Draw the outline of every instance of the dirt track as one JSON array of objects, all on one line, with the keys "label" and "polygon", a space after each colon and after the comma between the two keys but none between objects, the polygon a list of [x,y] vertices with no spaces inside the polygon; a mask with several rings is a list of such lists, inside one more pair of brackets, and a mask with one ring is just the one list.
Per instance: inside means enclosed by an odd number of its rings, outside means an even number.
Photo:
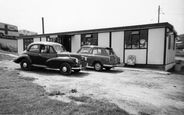
[{"label": "dirt track", "polygon": [[[9,68],[9,70],[18,70],[23,77],[33,77],[37,79],[33,82],[45,87],[45,89],[48,93],[52,99],[56,99],[67,102],[74,101],[67,98],[70,96],[78,97],[83,96],[87,96],[95,99],[104,100],[114,103],[131,114],[135,114],[168,115],[184,115],[184,76],[182,75],[172,74],[168,75],[168,73],[155,71],[139,70],[135,70],[123,68],[116,68],[108,72],[106,71],[101,72],[97,72],[90,70],[83,71],[77,74],[73,74],[69,77],[60,75],[58,71],[54,71],[42,69],[34,69],[34,71],[27,72],[20,70],[20,66],[16,64],[11,61],[5,60],[0,60],[0,66],[2,67]],[[76,104],[82,104],[83,102],[75,100]]]}]

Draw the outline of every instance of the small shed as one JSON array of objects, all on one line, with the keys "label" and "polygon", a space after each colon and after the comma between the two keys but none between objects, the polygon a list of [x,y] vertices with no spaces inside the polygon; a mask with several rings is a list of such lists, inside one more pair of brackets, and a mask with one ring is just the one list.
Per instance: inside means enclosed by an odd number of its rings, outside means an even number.
[{"label": "small shed", "polygon": [[116,53],[120,58],[121,63],[128,64],[129,57],[135,57],[135,61],[134,66],[145,67],[153,67],[160,68],[165,70],[169,70],[171,68],[175,65],[175,52],[176,48],[175,42],[177,34],[173,26],[166,22],[164,23],[146,24],[142,25],[128,26],[118,27],[106,28],[86,30],[64,32],[45,34],[26,36],[17,37],[18,43],[18,53],[21,53],[30,43],[38,41],[44,41],[57,42],[63,44],[66,49],[71,52],[75,52],[83,45],[96,45],[101,46],[112,47]]}]

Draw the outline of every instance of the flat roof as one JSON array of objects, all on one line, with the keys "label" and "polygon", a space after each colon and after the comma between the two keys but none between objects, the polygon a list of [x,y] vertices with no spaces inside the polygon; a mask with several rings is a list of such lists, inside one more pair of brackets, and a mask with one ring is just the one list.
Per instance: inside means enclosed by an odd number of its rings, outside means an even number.
[{"label": "flat roof", "polygon": [[54,42],[34,42],[30,44],[35,44],[48,45],[61,45],[61,44]]},{"label": "flat roof", "polygon": [[88,47],[93,48],[107,48],[111,49],[113,48],[101,46],[93,45],[84,45],[81,47],[86,48],[90,48]]},{"label": "flat roof", "polygon": [[150,24],[138,25],[128,26],[114,27],[108,28],[94,29],[84,30],[72,31],[66,32],[52,33],[42,34],[34,35],[22,36],[16,37],[17,39],[28,38],[44,37],[54,35],[69,35],[84,34],[96,33],[111,32],[121,31],[132,30],[145,29],[160,28],[167,27],[176,33],[176,31],[175,31],[173,26],[167,22],[163,22],[165,23],[156,23]]}]

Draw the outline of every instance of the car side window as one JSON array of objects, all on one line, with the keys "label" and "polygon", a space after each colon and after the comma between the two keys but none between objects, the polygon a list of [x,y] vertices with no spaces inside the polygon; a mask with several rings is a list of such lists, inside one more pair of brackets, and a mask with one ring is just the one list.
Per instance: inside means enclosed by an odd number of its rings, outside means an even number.
[{"label": "car side window", "polygon": [[42,44],[40,49],[41,53],[48,53],[49,49],[48,50],[48,46],[43,45]]},{"label": "car side window", "polygon": [[104,49],[102,51],[102,55],[107,56],[109,56],[108,52]]},{"label": "car side window", "polygon": [[93,49],[93,55],[101,55],[102,54],[102,50],[100,49]]},{"label": "car side window", "polygon": [[39,45],[35,44],[36,45],[32,45],[29,49],[28,51],[33,52],[39,52]]},{"label": "car side window", "polygon": [[111,49],[107,49],[106,47],[106,53],[107,51],[108,55],[114,55],[115,54],[113,50]]},{"label": "car side window", "polygon": [[54,53],[53,47],[45,45],[42,45],[41,48],[41,53]]},{"label": "car side window", "polygon": [[49,46],[49,52],[51,53],[55,53],[54,49],[52,48],[54,47]]}]

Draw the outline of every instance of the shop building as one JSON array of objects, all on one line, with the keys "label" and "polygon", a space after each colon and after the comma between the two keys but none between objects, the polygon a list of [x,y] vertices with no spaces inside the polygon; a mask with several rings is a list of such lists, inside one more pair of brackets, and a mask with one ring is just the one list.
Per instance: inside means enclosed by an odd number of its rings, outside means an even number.
[{"label": "shop building", "polygon": [[18,27],[15,25],[4,23],[0,22],[0,49],[4,49],[12,51],[15,51],[16,52],[18,48],[17,43],[16,37],[20,36],[19,35],[18,31]]},{"label": "shop building", "polygon": [[45,41],[56,42],[63,44],[66,49],[71,52],[77,52],[79,48],[83,45],[88,45],[88,44],[108,47],[112,47],[116,53],[120,58],[121,63],[127,64],[127,60],[131,55],[135,56],[135,65],[154,67],[160,67],[163,69],[167,70],[171,68],[175,65],[175,51],[176,49],[175,42],[177,34],[173,26],[170,24],[166,22],[167,23],[162,23],[150,24],[130,26],[118,27],[108,28],[96,29],[76,31],[65,32],[46,34],[35,35],[29,36],[23,36],[17,37],[18,45],[18,53],[22,53],[31,42]]}]

